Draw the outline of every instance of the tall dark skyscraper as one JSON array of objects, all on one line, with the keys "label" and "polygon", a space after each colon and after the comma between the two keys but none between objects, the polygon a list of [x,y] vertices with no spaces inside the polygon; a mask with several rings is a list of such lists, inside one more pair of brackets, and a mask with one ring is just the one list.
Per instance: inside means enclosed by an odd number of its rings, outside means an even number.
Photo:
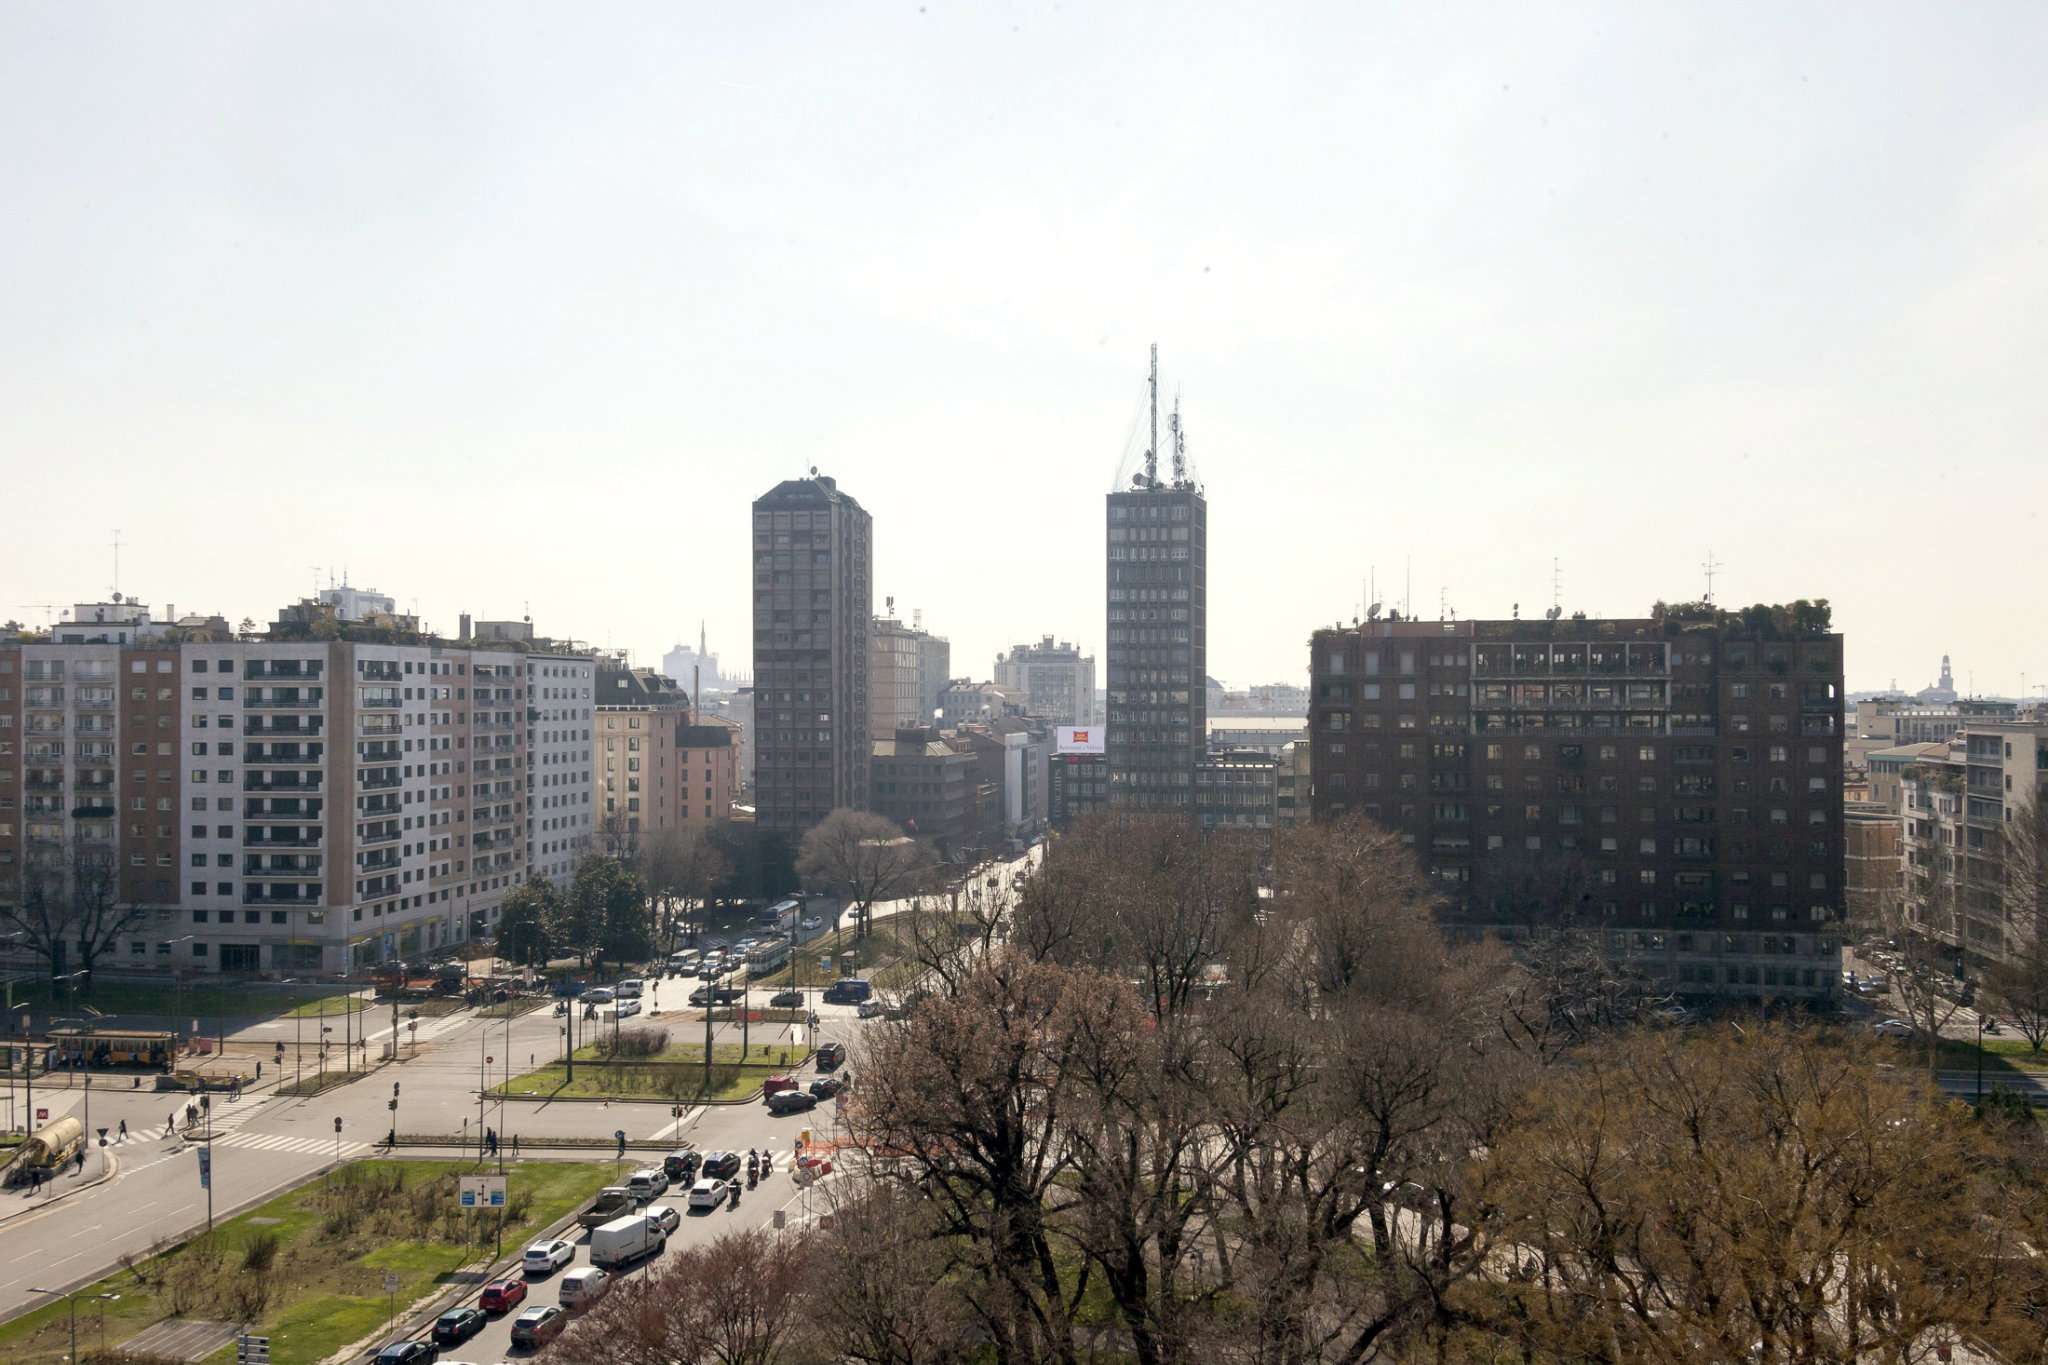
[{"label": "tall dark skyscraper", "polygon": [[1190,810],[1195,769],[1206,750],[1206,500],[1188,471],[1178,408],[1170,415],[1171,476],[1163,480],[1158,473],[1157,347],[1153,347],[1151,389],[1151,444],[1130,487],[1107,495],[1107,759],[1110,803],[1146,809]]},{"label": "tall dark skyscraper", "polygon": [[816,475],[779,484],[753,503],[754,603],[753,653],[756,718],[756,801],[759,825],[800,834],[837,807],[867,808],[870,781],[869,668],[872,609],[872,519],[855,499],[839,491],[833,478]]}]

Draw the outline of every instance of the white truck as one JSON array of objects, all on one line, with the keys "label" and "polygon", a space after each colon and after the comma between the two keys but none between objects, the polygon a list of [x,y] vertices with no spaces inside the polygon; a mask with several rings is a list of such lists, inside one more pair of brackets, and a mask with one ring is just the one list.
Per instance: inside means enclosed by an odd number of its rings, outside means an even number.
[{"label": "white truck", "polygon": [[666,1235],[655,1220],[642,1213],[615,1219],[596,1228],[591,1235],[589,1245],[589,1260],[592,1265],[607,1268],[623,1266],[643,1257],[658,1254],[665,1245]]}]

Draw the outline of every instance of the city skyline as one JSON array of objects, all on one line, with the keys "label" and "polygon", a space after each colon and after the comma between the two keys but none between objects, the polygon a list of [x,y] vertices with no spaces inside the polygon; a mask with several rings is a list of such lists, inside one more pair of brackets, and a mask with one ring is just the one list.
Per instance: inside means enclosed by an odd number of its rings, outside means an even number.
[{"label": "city skyline", "polygon": [[[702,618],[726,659],[750,652],[743,507],[753,491],[818,466],[875,514],[875,590],[951,640],[958,674],[986,677],[999,650],[1050,631],[1104,657],[1101,563],[1038,548],[1088,535],[1140,409],[1146,343],[1159,341],[1212,505],[1211,673],[1234,684],[1301,679],[1308,633],[1357,614],[1368,575],[1423,619],[1541,614],[1561,558],[1563,609],[1622,616],[1702,593],[1709,554],[1722,604],[1830,597],[1851,690],[1925,687],[1946,652],[1966,692],[2034,692],[2048,667],[1997,604],[1926,573],[1932,485],[1997,489],[1995,510],[1970,509],[1974,575],[2023,584],[2035,566],[2045,482],[2030,445],[2048,406],[2023,364],[2039,347],[2045,116],[2029,56],[2048,19],[2017,5],[1943,14],[1895,4],[1838,16],[1601,12],[1577,20],[1451,8],[1414,15],[1181,16],[1168,33],[1136,16],[868,11],[806,18],[726,14],[715,32],[650,6],[616,22],[542,30],[461,6],[391,15],[255,10],[224,32],[167,13],[67,5],[0,17],[15,210],[0,227],[4,434],[20,517],[0,562],[0,614],[42,625],[42,604],[105,597],[119,527],[124,592],[261,621],[332,565],[452,632],[457,615],[516,617],[654,662]],[[646,511],[622,516],[608,492],[640,481]]]}]

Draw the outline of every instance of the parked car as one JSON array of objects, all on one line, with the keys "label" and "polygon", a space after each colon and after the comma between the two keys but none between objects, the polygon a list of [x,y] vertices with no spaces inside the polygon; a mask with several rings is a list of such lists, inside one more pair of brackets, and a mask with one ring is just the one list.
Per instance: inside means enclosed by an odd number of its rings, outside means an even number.
[{"label": "parked car", "polygon": [[821,1073],[835,1070],[846,1062],[847,1052],[845,1044],[840,1042],[829,1042],[820,1045],[817,1051],[816,1067]]},{"label": "parked car", "polygon": [[511,1344],[516,1347],[538,1347],[554,1340],[567,1325],[567,1312],[562,1308],[553,1304],[529,1308],[513,1321],[510,1336]]},{"label": "parked car", "polygon": [[584,1266],[565,1274],[560,1284],[559,1297],[563,1308],[586,1308],[598,1301],[610,1290],[613,1277],[606,1271],[593,1266]]},{"label": "parked car", "polygon": [[728,1182],[722,1179],[699,1178],[693,1185],[688,1195],[687,1203],[690,1209],[714,1209],[723,1204],[728,1196]]},{"label": "parked car", "polygon": [[693,1179],[698,1168],[701,1164],[702,1158],[697,1152],[689,1150],[679,1150],[666,1155],[663,1160],[663,1168],[672,1185]]},{"label": "parked car", "polygon": [[804,1002],[804,996],[802,992],[797,990],[785,990],[772,995],[769,1000],[770,1007],[779,1008],[800,1008]]},{"label": "parked car", "polygon": [[681,1215],[674,1207],[667,1205],[652,1205],[646,1211],[646,1217],[654,1221],[663,1233],[674,1232],[681,1222]]},{"label": "parked car", "polygon": [[800,927],[805,930],[816,930],[822,927],[822,920],[815,916],[806,916],[801,919]]},{"label": "parked car", "polygon": [[857,1017],[864,1019],[880,1017],[887,1013],[887,1007],[881,1000],[871,998],[861,1002],[857,1009]]},{"label": "parked car", "polygon": [[584,1004],[602,1004],[611,1003],[618,997],[614,988],[607,986],[598,986],[585,991],[581,997]]},{"label": "parked car", "polygon": [[808,1092],[819,1100],[831,1099],[847,1088],[847,1081],[842,1077],[834,1075],[816,1078],[808,1087]]},{"label": "parked car", "polygon": [[664,1169],[656,1167],[647,1167],[634,1171],[626,1185],[637,1201],[644,1203],[666,1192],[669,1181]]},{"label": "parked car", "polygon": [[799,1081],[792,1075],[772,1075],[763,1082],[763,1097],[771,1097],[780,1092],[798,1089]]},{"label": "parked car", "polygon": [[483,1291],[480,1300],[481,1307],[490,1312],[503,1312],[511,1310],[526,1299],[528,1292],[526,1282],[518,1279],[506,1279],[488,1284]]},{"label": "parked car", "polygon": [[616,997],[621,1000],[637,1000],[644,994],[645,983],[642,978],[632,977],[623,979],[617,983],[615,989]]},{"label": "parked car", "polygon": [[481,1330],[487,1323],[486,1315],[480,1308],[464,1306],[443,1313],[436,1319],[432,1331],[434,1341],[437,1345],[450,1346],[461,1343]]},{"label": "parked car", "polygon": [[522,1255],[522,1267],[528,1275],[545,1276],[562,1266],[569,1264],[574,1259],[575,1249],[574,1243],[560,1239],[554,1239],[530,1245]]},{"label": "parked car", "polygon": [[809,1111],[818,1105],[818,1096],[804,1091],[792,1089],[769,1095],[766,1102],[770,1113],[780,1115]]},{"label": "parked car", "polygon": [[737,1152],[714,1150],[704,1154],[700,1171],[700,1177],[715,1179],[728,1179],[737,1175],[742,1165],[742,1158]]},{"label": "parked car", "polygon": [[614,1017],[622,1019],[638,1015],[642,1009],[641,1003],[637,998],[619,1001],[613,1008]]},{"label": "parked car", "polygon": [[395,1341],[382,1348],[375,1357],[375,1365],[432,1365],[438,1358],[438,1349],[428,1342],[416,1341]]},{"label": "parked car", "polygon": [[1908,1021],[1895,1018],[1878,1021],[1872,1027],[1873,1034],[1882,1037],[1901,1039],[1911,1039],[1916,1033],[1915,1026]]}]

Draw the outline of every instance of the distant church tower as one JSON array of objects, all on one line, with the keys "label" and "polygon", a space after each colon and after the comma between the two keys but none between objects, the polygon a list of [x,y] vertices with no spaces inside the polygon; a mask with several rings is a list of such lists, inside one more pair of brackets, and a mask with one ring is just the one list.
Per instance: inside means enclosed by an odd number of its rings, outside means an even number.
[{"label": "distant church tower", "polygon": [[1954,686],[1950,656],[1943,654],[1941,662],[1939,679],[1936,685],[1926,688],[1915,694],[1915,699],[1921,702],[1939,704],[1953,703],[1959,698]]}]

